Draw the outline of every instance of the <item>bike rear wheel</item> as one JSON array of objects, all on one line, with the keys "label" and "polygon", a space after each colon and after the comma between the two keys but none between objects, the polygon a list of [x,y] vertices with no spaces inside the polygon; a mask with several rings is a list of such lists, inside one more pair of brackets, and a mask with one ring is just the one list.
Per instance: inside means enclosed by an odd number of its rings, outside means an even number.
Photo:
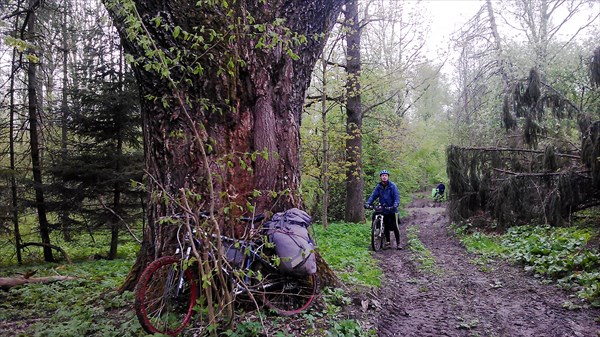
[{"label": "bike rear wheel", "polygon": [[378,251],[382,249],[384,241],[383,224],[381,219],[375,219],[372,224],[371,239],[371,245],[374,252]]},{"label": "bike rear wheel", "polygon": [[275,273],[264,276],[263,283],[263,301],[264,305],[281,315],[286,316],[297,314],[309,308],[315,298],[317,290],[317,279],[315,274],[304,276],[298,276]]},{"label": "bike rear wheel", "polygon": [[169,256],[160,258],[152,262],[143,272],[135,288],[135,310],[139,321],[144,330],[149,333],[159,333],[173,336],[177,335],[188,325],[193,314],[193,309],[196,303],[197,291],[192,272],[188,268],[183,271],[180,258],[175,256]]}]

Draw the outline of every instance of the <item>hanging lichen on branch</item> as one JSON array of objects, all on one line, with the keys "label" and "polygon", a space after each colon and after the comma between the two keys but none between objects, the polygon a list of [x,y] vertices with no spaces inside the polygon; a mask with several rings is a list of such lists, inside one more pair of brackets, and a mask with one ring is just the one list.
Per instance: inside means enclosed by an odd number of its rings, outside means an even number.
[{"label": "hanging lichen on branch", "polygon": [[[447,169],[450,180],[450,214],[455,222],[481,217],[487,225],[494,220],[502,227],[528,223],[560,224],[573,212],[600,205],[600,122],[592,112],[583,111],[565,95],[545,82],[543,74],[533,67],[525,80],[514,81],[506,90],[501,113],[504,128],[512,133],[520,131],[527,149],[520,146],[500,148],[466,148],[450,147],[447,152]],[[589,63],[592,90],[597,90],[600,85],[600,48],[596,48]],[[581,148],[573,142],[572,136],[578,132]],[[563,119],[576,119],[578,123],[564,123]]]},{"label": "hanging lichen on branch", "polygon": [[450,214],[454,221],[462,221],[476,216],[495,221],[502,227],[534,222],[552,224],[558,224],[571,213],[600,203],[600,196],[591,183],[592,179],[591,171],[583,165],[577,156],[569,153],[557,153],[552,147],[547,147],[544,151],[527,149],[493,148],[461,148],[453,146],[447,150],[450,199]]},{"label": "hanging lichen on branch", "polygon": [[537,148],[541,137],[547,136],[551,128],[548,122],[552,119],[560,120],[582,115],[580,109],[557,90],[545,82],[536,68],[532,68],[526,80],[521,81],[517,81],[512,85],[512,89],[508,89],[504,99],[502,114],[503,127],[507,130],[515,129],[520,126],[522,130],[523,139],[527,145],[533,148]]}]

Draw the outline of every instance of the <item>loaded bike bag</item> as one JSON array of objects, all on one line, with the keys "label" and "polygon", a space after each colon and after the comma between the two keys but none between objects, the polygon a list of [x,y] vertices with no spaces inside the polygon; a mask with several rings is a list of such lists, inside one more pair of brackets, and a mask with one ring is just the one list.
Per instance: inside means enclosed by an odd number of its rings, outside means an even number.
[{"label": "loaded bike bag", "polygon": [[267,233],[270,241],[275,244],[275,249],[280,260],[279,268],[284,272],[301,275],[313,274],[316,273],[316,258],[314,252],[314,246],[309,234],[308,229],[312,222],[311,217],[305,212],[296,208],[292,208],[284,212],[276,213],[267,225],[268,229]]}]

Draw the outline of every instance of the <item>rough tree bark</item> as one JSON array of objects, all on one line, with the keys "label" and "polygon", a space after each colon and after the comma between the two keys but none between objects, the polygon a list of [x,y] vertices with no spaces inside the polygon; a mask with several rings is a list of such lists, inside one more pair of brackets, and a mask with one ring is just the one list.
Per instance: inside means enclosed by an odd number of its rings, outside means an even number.
[{"label": "rough tree bark", "polygon": [[[239,1],[227,9],[183,0],[160,2],[135,0],[136,11],[123,11],[128,5],[122,1],[102,0],[115,20],[126,51],[139,59],[134,68],[142,97],[158,99],[143,99],[142,106],[148,191],[150,196],[148,207],[148,225],[141,253],[123,288],[131,288],[143,267],[156,257],[171,253],[176,227],[156,223],[161,216],[182,212],[175,203],[167,202],[164,196],[178,196],[182,188],[202,196],[194,206],[205,209],[212,202],[223,220],[223,207],[237,205],[244,208],[231,207],[231,219],[248,210],[247,204],[254,206],[257,212],[279,211],[301,205],[299,194],[299,130],[303,101],[313,68],[325,42],[322,36],[331,29],[342,5],[343,0],[307,0]],[[164,77],[144,66],[164,61],[137,42],[145,33],[152,41],[152,48],[171,59],[181,56],[169,69],[169,77]],[[142,18],[144,29],[131,38],[127,31],[128,24]],[[209,168],[201,157],[197,129],[208,156]],[[208,192],[209,170],[213,174],[214,200]],[[306,43],[295,44],[292,40],[295,33],[306,36]],[[236,226],[230,221],[221,229],[231,235]],[[202,41],[184,38],[187,33],[202,37]],[[253,159],[251,153],[265,153]]]},{"label": "rough tree bark", "polygon": [[364,210],[362,206],[364,203],[363,188],[364,184],[361,159],[362,153],[362,117],[363,113],[362,109],[360,80],[361,72],[361,64],[360,43],[361,31],[358,14],[358,1],[354,0],[347,3],[345,13],[346,18],[345,22],[349,30],[346,37],[347,45],[347,73],[348,79],[346,84],[347,98],[346,112],[347,116],[346,133],[347,133],[346,144],[347,165],[346,174],[346,196],[345,221],[356,223],[364,220]]}]

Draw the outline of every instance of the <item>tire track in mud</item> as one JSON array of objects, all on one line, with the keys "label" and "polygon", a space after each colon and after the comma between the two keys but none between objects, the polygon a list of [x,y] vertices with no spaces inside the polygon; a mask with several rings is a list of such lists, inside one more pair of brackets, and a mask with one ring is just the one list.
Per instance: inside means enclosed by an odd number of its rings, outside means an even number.
[{"label": "tire track in mud", "polygon": [[525,336],[600,337],[600,309],[567,310],[561,307],[566,300],[577,301],[553,285],[545,285],[519,268],[500,261],[490,262],[483,266],[472,263],[475,256],[466,252],[449,228],[449,220],[443,207],[430,207],[434,204],[426,199],[417,199],[406,208],[411,215],[401,220],[401,243],[406,246],[406,226],[417,226],[419,239],[433,254],[440,273],[436,274],[422,270],[412,261],[408,250],[387,250],[376,254],[384,273],[384,278],[378,298],[379,317],[377,327],[379,336],[507,336]]}]

